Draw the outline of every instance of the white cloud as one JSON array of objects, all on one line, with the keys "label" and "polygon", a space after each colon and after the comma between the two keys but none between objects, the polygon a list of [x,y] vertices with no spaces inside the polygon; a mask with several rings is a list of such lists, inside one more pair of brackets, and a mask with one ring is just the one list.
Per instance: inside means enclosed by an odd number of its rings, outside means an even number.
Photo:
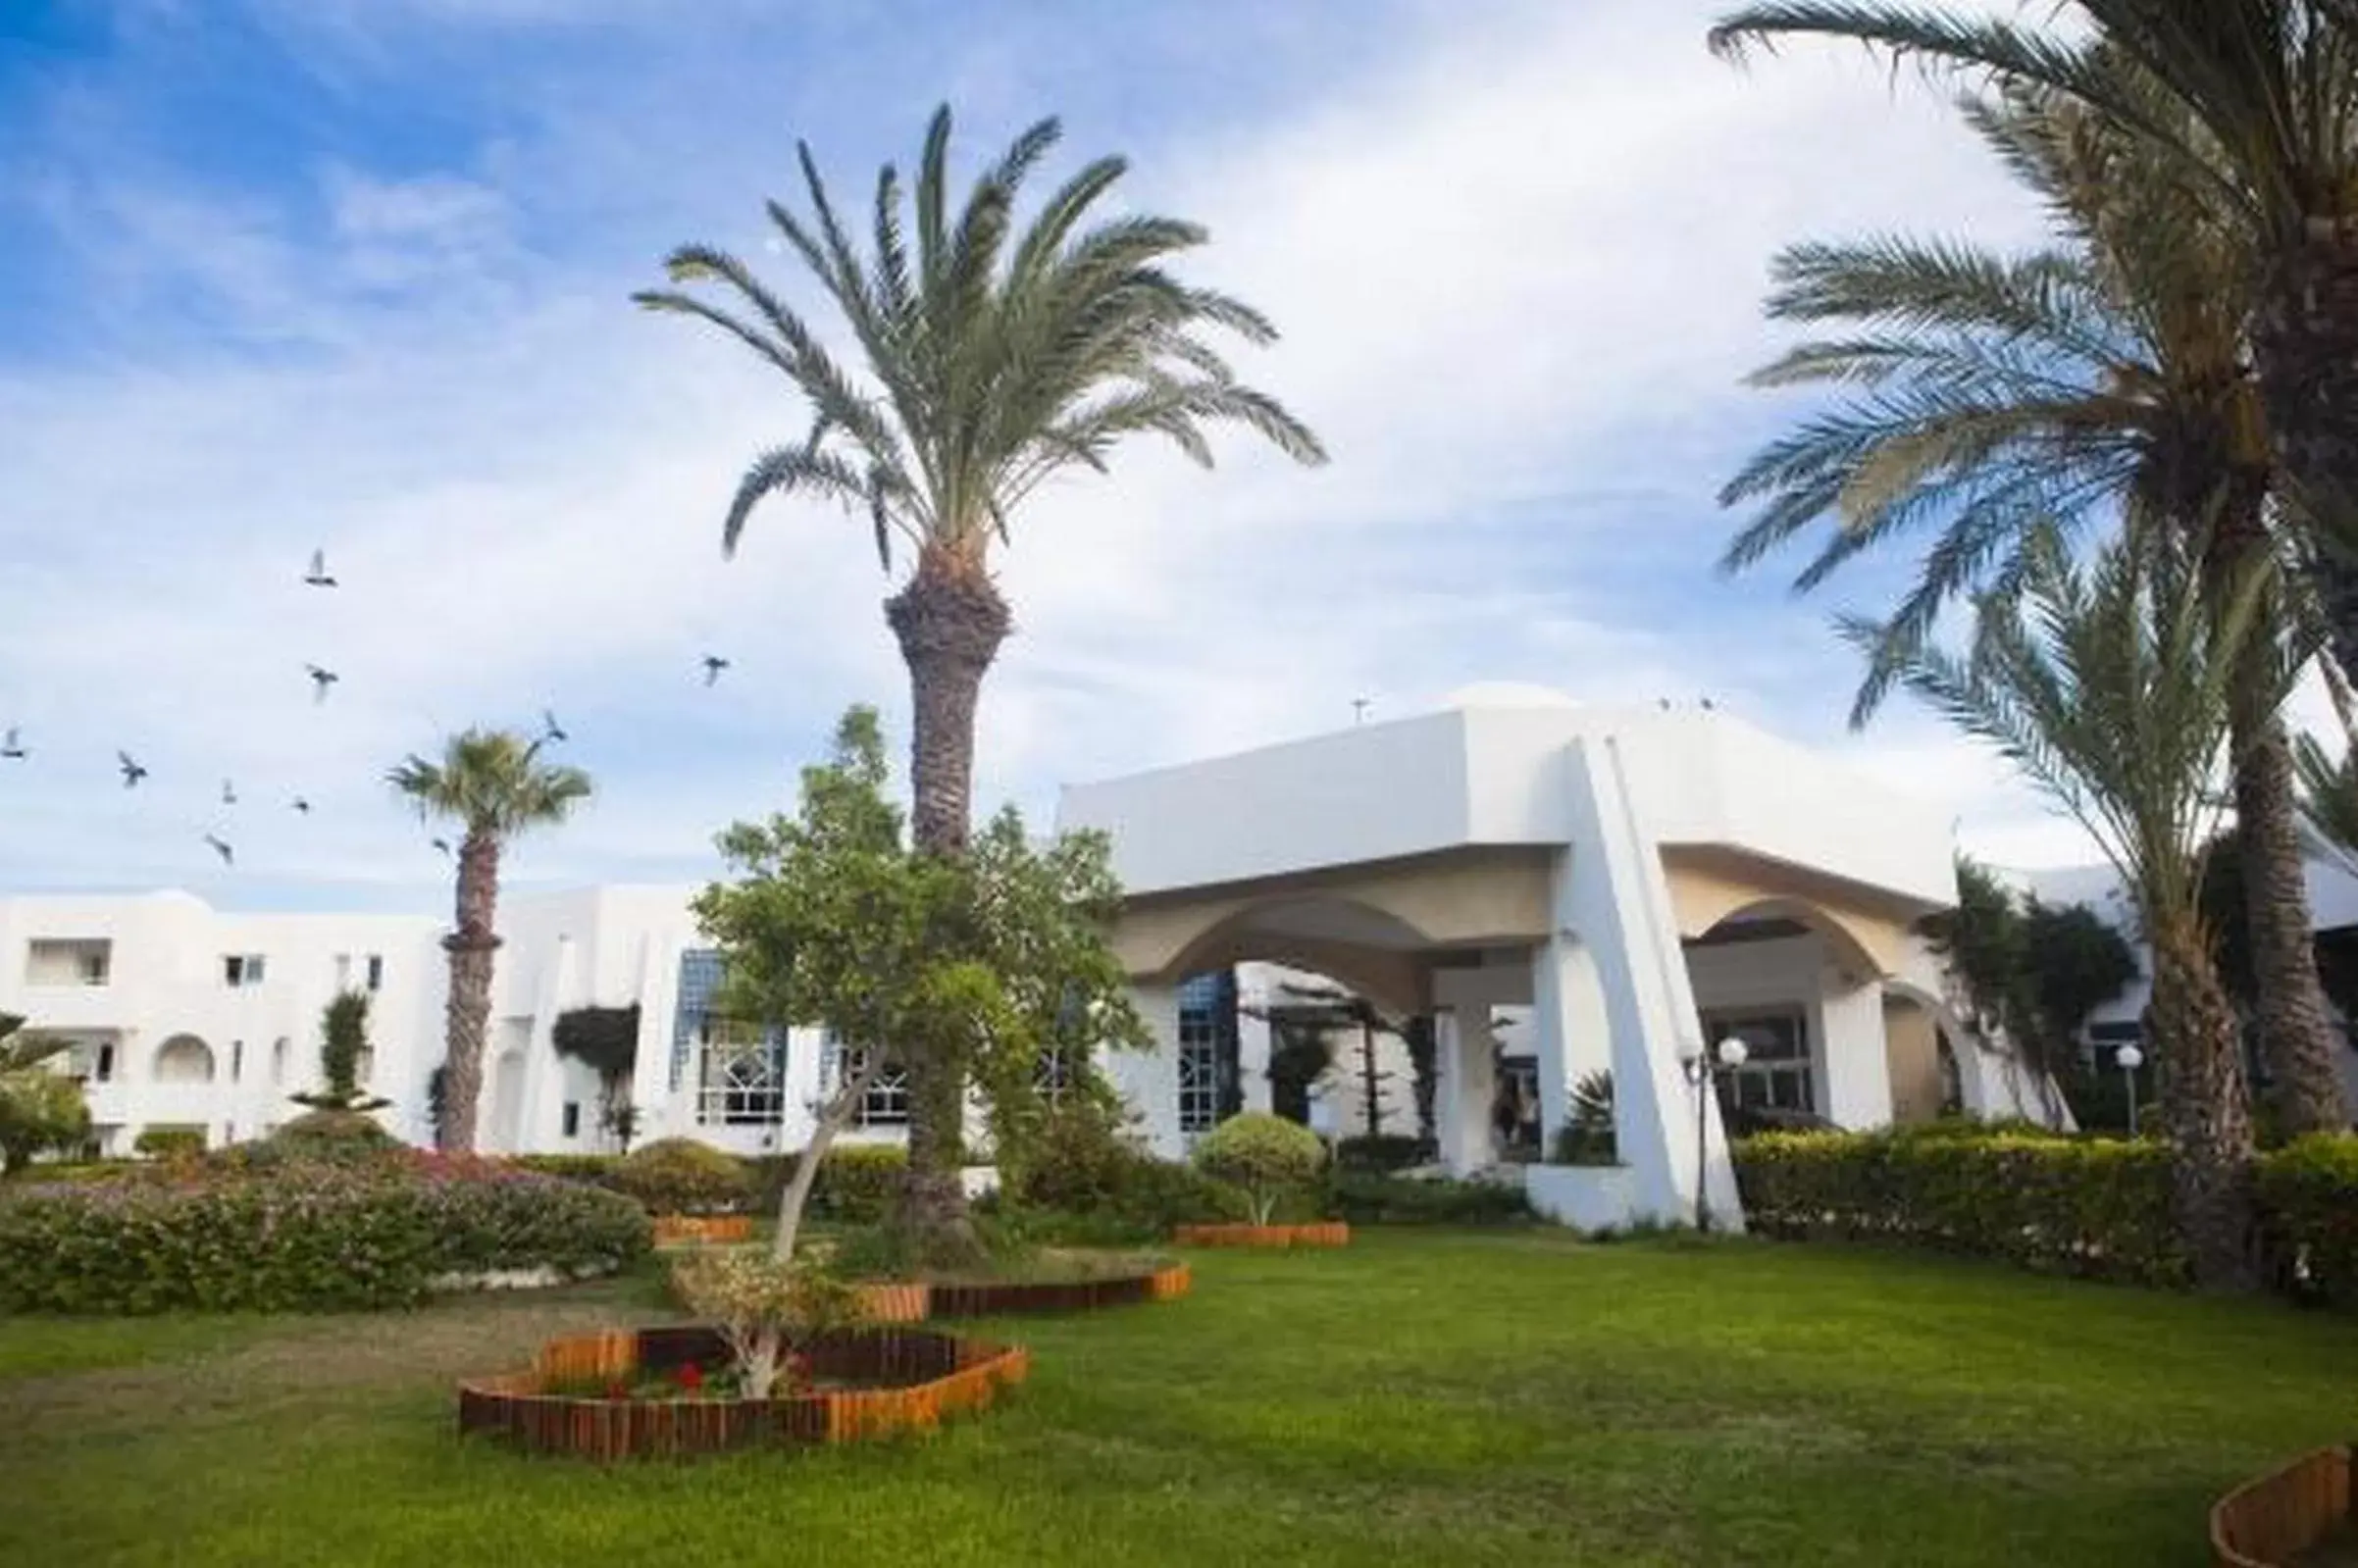
[{"label": "white cloud", "polygon": [[[557,878],[692,871],[720,821],[778,800],[834,711],[855,697],[900,699],[865,531],[809,508],[763,513],[734,565],[716,558],[717,516],[743,461],[796,423],[780,387],[728,346],[627,309],[628,276],[519,216],[528,184],[612,133],[587,139],[513,143],[474,167],[387,176],[323,163],[317,233],[287,204],[88,182],[54,194],[61,230],[110,276],[91,307],[141,316],[174,288],[218,328],[218,347],[151,367],[0,368],[0,556],[23,584],[0,660],[0,708],[44,748],[44,770],[0,778],[18,832],[0,833],[0,883],[198,880],[218,776],[320,801],[314,821],[250,819],[255,874],[427,885],[440,874],[377,783],[384,764],[452,724],[561,708],[609,788],[588,819],[531,851],[529,873]],[[1245,367],[1320,428],[1337,461],[1311,473],[1231,438],[1213,476],[1153,452],[1042,496],[1002,567],[1020,629],[986,693],[981,794],[1044,806],[1053,784],[1346,723],[1355,696],[1400,713],[1484,676],[1545,681],[1602,700],[1711,691],[1774,727],[1834,742],[1849,671],[1818,630],[1818,607],[1746,607],[1746,626],[1710,626],[1725,430],[1765,414],[1734,380],[1771,347],[1756,307],[1768,253],[1793,237],[1890,225],[2018,229],[2023,209],[1939,110],[1854,61],[1795,59],[1740,75],[1704,54],[1702,9],[1631,5],[1438,10],[1369,74],[1307,82],[1297,103],[1136,154],[1133,200],[1207,220],[1215,236],[1198,271],[1264,306],[1288,335]],[[708,228],[749,248],[755,192],[644,147],[622,170],[697,180]],[[1856,748],[1903,785],[1953,790],[1961,747],[1920,737]],[[134,741],[158,766],[152,793],[109,793],[112,748]],[[2023,819],[2022,797],[1991,780],[1957,808],[2002,826]],[[322,596],[293,581],[313,544],[327,543],[347,588]],[[315,656],[347,676],[326,707],[311,707],[299,667]],[[717,645],[739,665],[713,693],[694,686],[693,659]],[[1640,590],[1586,586],[1637,556],[1651,562]],[[1001,51],[971,67],[996,78],[1023,67]]]}]

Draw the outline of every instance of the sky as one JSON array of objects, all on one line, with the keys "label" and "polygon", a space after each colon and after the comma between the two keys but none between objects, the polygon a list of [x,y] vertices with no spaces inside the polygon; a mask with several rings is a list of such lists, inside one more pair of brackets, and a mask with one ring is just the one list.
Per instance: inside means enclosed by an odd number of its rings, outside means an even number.
[{"label": "sky", "polygon": [[[1232,434],[1210,474],[1147,448],[1037,497],[1000,564],[1018,628],[984,689],[976,799],[1051,817],[1058,784],[1246,747],[1429,708],[1470,682],[1536,682],[1595,702],[1711,701],[1947,808],[1969,847],[2012,865],[2080,862],[2091,852],[1987,757],[1902,704],[1857,735],[1844,728],[1857,667],[1828,621],[1892,599],[1911,552],[1859,564],[1807,599],[1786,591],[1798,554],[1731,581],[1714,563],[1735,525],[1715,494],[1745,454],[1810,406],[1741,384],[1783,341],[1758,310],[1770,256],[1787,242],[1899,229],[2026,240],[2036,217],[1932,93],[1855,55],[1802,48],[1737,70],[1704,49],[1710,8],[1677,0],[877,4],[806,0],[0,0],[0,715],[31,755],[0,766],[0,890],[181,886],[231,908],[430,908],[446,896],[448,867],[382,782],[387,766],[473,722],[534,728],[553,708],[599,794],[576,821],[517,846],[512,885],[707,879],[720,827],[784,806],[844,707],[868,700],[901,723],[906,681],[878,607],[890,590],[864,527],[817,504],[771,504],[724,560],[719,520],[746,461],[804,423],[782,379],[717,336],[629,304],[678,242],[721,244],[814,311],[813,290],[765,240],[764,199],[795,197],[797,137],[844,190],[866,192],[883,161],[909,167],[934,105],[953,105],[958,179],[1035,118],[1062,117],[1051,178],[1106,150],[1132,161],[1113,210],[1170,212],[1210,228],[1188,272],[1259,305],[1284,336],[1239,365],[1318,430],[1334,461],[1307,471]],[[138,789],[120,787],[118,747],[151,770]],[[299,581],[319,547],[340,586]],[[709,690],[697,667],[707,651],[733,662]],[[342,678],[316,703],[307,663]]]}]

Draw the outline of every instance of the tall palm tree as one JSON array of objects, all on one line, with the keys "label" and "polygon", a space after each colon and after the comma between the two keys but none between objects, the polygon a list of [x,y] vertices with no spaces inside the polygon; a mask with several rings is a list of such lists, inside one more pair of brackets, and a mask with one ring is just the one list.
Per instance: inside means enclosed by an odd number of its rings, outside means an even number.
[{"label": "tall palm tree", "polygon": [[[2201,1282],[2230,1289],[2252,1284],[2251,1130],[2237,1025],[2215,964],[2199,897],[2203,852],[2213,834],[2235,684],[2250,678],[2251,648],[2276,649],[2264,609],[2271,564],[2254,562],[2224,605],[2191,549],[2114,539],[2084,571],[2075,567],[2057,533],[2043,531],[2024,546],[2020,583],[1978,597],[1972,650],[1962,657],[1921,637],[1893,655],[1895,678],[1968,733],[1993,745],[2098,841],[2131,892],[2154,964],[2149,1013],[2172,1149],[2177,1220]],[[1889,650],[1884,625],[1854,624],[1852,636],[1873,655]],[[2298,660],[2272,654],[2265,663],[2281,691],[2289,688]]]},{"label": "tall palm tree", "polygon": [[557,824],[591,793],[591,781],[582,769],[540,762],[538,742],[529,742],[513,733],[474,728],[449,738],[438,761],[412,754],[387,773],[387,783],[413,805],[423,820],[454,822],[464,832],[458,854],[454,930],[441,940],[449,958],[445,1084],[436,1144],[446,1151],[467,1152],[474,1150],[495,949],[500,940],[494,933],[501,854],[507,842],[534,827]]},{"label": "tall palm tree", "polygon": [[[2276,549],[2271,511],[2273,468],[2262,400],[2244,360],[2244,327],[2260,267],[2240,231],[2193,200],[2151,149],[2058,93],[2021,86],[1968,108],[1969,118],[2049,209],[2057,234],[2048,247],[2004,257],[1965,244],[1897,240],[1797,246],[1778,259],[1769,315],[1839,330],[1798,346],[1754,378],[1764,383],[1844,386],[1845,399],[1757,454],[1725,488],[1723,500],[1761,508],[1731,544],[1722,565],[1742,569],[1822,524],[1828,536],[1796,584],[1814,588],[1852,557],[1913,530],[1938,529],[1917,583],[1887,624],[1852,716],[1863,724],[1911,651],[1958,592],[2019,579],[2026,543],[2051,524],[2077,531],[2123,521],[2132,536],[2202,541],[2198,579],[2222,602],[2251,563]],[[2284,1124],[2297,1132],[2347,1125],[2333,1056],[2337,1044],[2316,967],[2289,747],[2272,681],[2273,649],[2254,639],[2230,714],[2235,796],[2260,1029]]]},{"label": "tall palm tree", "polygon": [[[979,177],[953,219],[948,195],[951,117],[946,105],[931,119],[908,199],[893,164],[879,172],[866,239],[847,230],[806,145],[797,148],[810,218],[770,201],[767,217],[842,317],[863,377],[833,354],[799,313],[736,257],[706,244],[683,246],[665,264],[674,285],[718,285],[725,306],[678,287],[636,294],[641,307],[693,317],[727,333],[786,377],[812,420],[801,437],[760,455],[743,476],[723,523],[723,550],[734,552],[749,514],[764,497],[802,494],[836,502],[867,521],[888,574],[897,541],[914,553],[909,574],[883,608],[908,667],[912,695],[912,837],[926,851],[959,854],[969,838],[975,712],[982,680],[1010,629],[1010,613],[990,570],[993,541],[1006,542],[1022,503],[1051,478],[1079,467],[1103,473],[1110,452],[1132,435],[1161,435],[1198,464],[1211,464],[1207,426],[1238,423],[1305,464],[1324,461],[1319,440],[1277,400],[1239,381],[1209,334],[1268,344],[1277,332],[1260,313],[1230,295],[1182,282],[1168,265],[1208,238],[1201,226],[1148,214],[1089,222],[1127,169],[1118,156],[1093,160],[1049,195],[1019,232],[1013,209],[1024,181],[1061,134],[1052,118],[1030,126]],[[909,1218],[924,1230],[963,1223],[955,1166],[963,1095],[954,1066],[912,1061]]]},{"label": "tall palm tree", "polygon": [[2358,4],[2350,0],[2067,0],[2050,8],[2047,26],[1902,0],[1765,0],[1724,17],[1710,32],[1713,49],[1731,57],[1797,33],[1847,39],[1940,70],[2044,86],[2085,103],[2168,158],[2186,188],[2246,236],[2261,266],[2248,338],[2284,482],[2329,546],[2311,554],[2308,571],[2330,624],[2336,662],[2358,677]]}]

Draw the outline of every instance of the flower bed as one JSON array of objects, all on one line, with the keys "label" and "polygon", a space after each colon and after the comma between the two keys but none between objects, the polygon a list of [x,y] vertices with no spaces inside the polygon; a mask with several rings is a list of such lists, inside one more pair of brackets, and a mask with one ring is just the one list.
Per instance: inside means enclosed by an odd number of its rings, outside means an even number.
[{"label": "flower bed", "polygon": [[[633,1457],[691,1457],[746,1447],[849,1442],[933,1431],[947,1414],[989,1407],[1001,1388],[1023,1381],[1029,1370],[1029,1351],[908,1327],[853,1331],[820,1337],[803,1350],[813,1387],[759,1400],[702,1391],[703,1370],[727,1364],[730,1346],[717,1328],[690,1326],[615,1331],[555,1340],[543,1347],[533,1370],[473,1380],[459,1386],[458,1423],[461,1433],[489,1433],[530,1452],[610,1460]],[[640,1397],[635,1387],[670,1375],[679,1390],[678,1397]],[[614,1385],[613,1393],[580,1394],[553,1391],[585,1382]],[[683,1383],[679,1375],[690,1366],[700,1370]]]},{"label": "flower bed", "polygon": [[1182,1262],[1133,1274],[1079,1281],[987,1281],[933,1283],[873,1283],[856,1286],[869,1316],[878,1322],[900,1323],[939,1319],[1079,1311],[1175,1298],[1189,1293],[1193,1273]]},{"label": "flower bed", "polygon": [[653,1245],[660,1246],[687,1244],[736,1244],[750,1240],[753,1233],[752,1216],[740,1215],[667,1215],[652,1219]]},{"label": "flower bed", "polygon": [[1262,1247],[1266,1248],[1336,1247],[1348,1244],[1351,1233],[1348,1222],[1333,1221],[1302,1224],[1258,1224],[1243,1223],[1178,1226],[1173,1236],[1178,1244],[1216,1247]]}]

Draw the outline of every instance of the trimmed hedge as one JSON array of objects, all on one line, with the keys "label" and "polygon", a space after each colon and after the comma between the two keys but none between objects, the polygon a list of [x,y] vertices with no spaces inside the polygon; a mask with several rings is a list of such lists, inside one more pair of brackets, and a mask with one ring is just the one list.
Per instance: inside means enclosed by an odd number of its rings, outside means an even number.
[{"label": "trimmed hedge", "polygon": [[1390,1173],[1432,1162],[1437,1156],[1432,1144],[1414,1135],[1361,1135],[1341,1138],[1336,1146],[1336,1160],[1350,1170]]},{"label": "trimmed hedge", "polygon": [[2188,1279],[2188,1263],[2172,1224],[2169,1151],[2158,1141],[2076,1139],[2048,1135],[1939,1128],[1870,1133],[1771,1133],[1738,1141],[1734,1157],[1749,1229],[1775,1237],[1894,1242],[2007,1260],[2034,1269],[2149,1285],[2180,1285]]},{"label": "trimmed hedge", "polygon": [[2288,1282],[2339,1307],[2358,1306],[2358,1135],[2313,1135],[2261,1158],[2257,1175],[2257,1192],[2271,1248]]},{"label": "trimmed hedge", "polygon": [[687,1138],[670,1138],[646,1143],[617,1163],[608,1185],[640,1202],[652,1215],[696,1215],[729,1212],[743,1205],[751,1193],[751,1178],[745,1163],[725,1151]]},{"label": "trimmed hedge", "polygon": [[206,1172],[199,1179],[12,1185],[0,1198],[0,1311],[134,1314],[173,1310],[352,1310],[413,1305],[426,1297],[442,1276],[547,1269],[572,1277],[619,1267],[647,1250],[649,1224],[637,1205],[613,1193],[481,1162],[405,1153],[371,1164],[326,1162]]},{"label": "trimmed hedge", "polygon": [[1321,1206],[1326,1216],[1344,1220],[1356,1227],[1374,1225],[1422,1225],[1484,1226],[1520,1224],[1536,1218],[1522,1187],[1450,1179],[1403,1177],[1341,1169],[1330,1174]]},{"label": "trimmed hedge", "polygon": [[150,1126],[138,1133],[133,1141],[133,1153],[155,1159],[191,1158],[203,1154],[207,1146],[205,1130],[199,1127]]}]

